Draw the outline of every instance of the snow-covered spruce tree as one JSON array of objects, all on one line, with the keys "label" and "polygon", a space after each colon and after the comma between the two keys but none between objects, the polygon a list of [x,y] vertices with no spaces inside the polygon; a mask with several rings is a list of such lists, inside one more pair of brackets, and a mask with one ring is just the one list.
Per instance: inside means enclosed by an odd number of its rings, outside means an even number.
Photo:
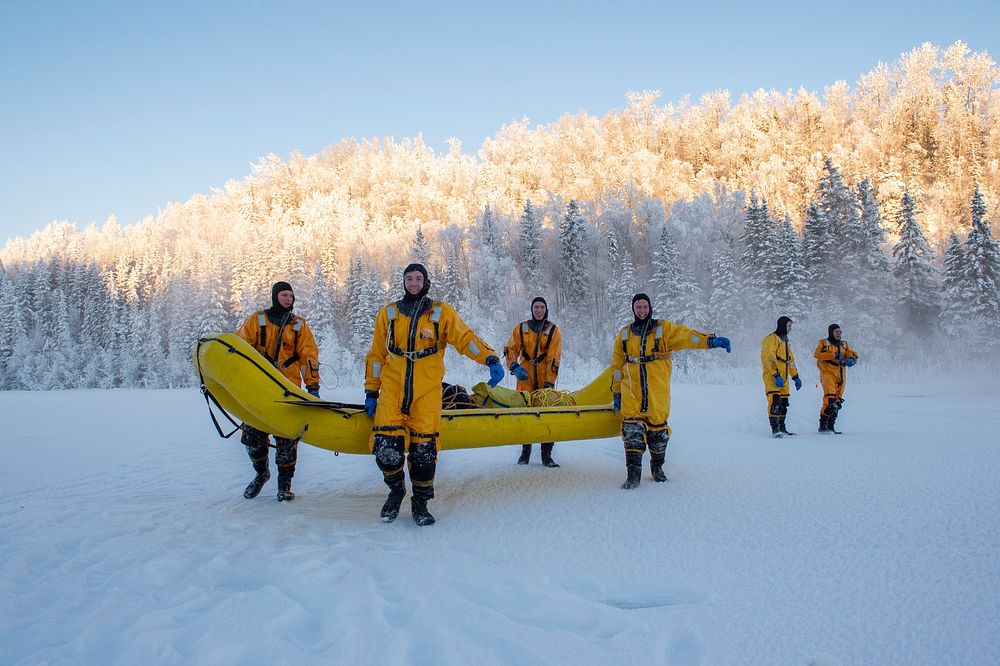
[{"label": "snow-covered spruce tree", "polygon": [[519,266],[523,283],[529,295],[530,294],[543,291],[541,266],[542,254],[541,223],[529,199],[519,220]]},{"label": "snow-covered spruce tree", "polygon": [[913,333],[924,333],[931,329],[937,315],[938,303],[936,284],[936,270],[933,264],[934,254],[916,218],[917,214],[916,202],[907,189],[903,195],[896,217],[898,228],[899,242],[893,247],[894,265],[893,274],[897,281],[898,296],[897,300],[902,324]]},{"label": "snow-covered spruce tree", "polygon": [[570,200],[560,228],[560,275],[563,310],[569,322],[579,324],[586,320],[585,310],[590,282],[586,272],[586,253],[583,218],[576,200]]},{"label": "snow-covered spruce tree", "polygon": [[487,204],[480,215],[477,224],[478,236],[479,240],[483,246],[493,252],[496,256],[500,256],[501,252],[501,245],[500,234],[496,218],[489,204]]},{"label": "snow-covered spruce tree", "polygon": [[321,349],[329,345],[332,341],[337,339],[335,327],[337,295],[330,289],[321,266],[317,264],[312,277],[310,300],[306,307],[302,308],[302,312],[315,336],[317,344]]},{"label": "snow-covered spruce tree", "polygon": [[853,254],[862,243],[858,202],[854,192],[845,184],[839,169],[828,156],[824,161],[824,173],[816,189],[815,200],[821,214],[826,220],[829,231],[836,240],[838,252],[832,257],[834,264],[833,268],[836,273],[842,268],[848,254]]},{"label": "snow-covered spruce tree", "polygon": [[[839,263],[834,258],[838,250],[837,240],[830,227],[829,220],[814,201],[807,207],[803,227],[803,260],[810,277],[809,289],[812,294],[829,293],[839,288],[836,279],[835,264]],[[834,303],[832,299],[826,298],[819,305],[825,305],[828,309],[835,310],[839,309],[839,303]]]},{"label": "snow-covered spruce tree", "polygon": [[859,222],[860,240],[852,262],[846,268],[845,283],[848,309],[853,311],[856,325],[863,327],[873,327],[890,298],[892,283],[892,266],[884,251],[885,237],[885,228],[870,180],[864,179],[857,186],[857,197],[860,214]]},{"label": "snow-covered spruce tree", "polygon": [[992,329],[995,336],[997,326],[1000,326],[1000,245],[992,237],[991,226],[986,217],[986,208],[980,188],[977,186],[971,203],[972,229],[966,241],[965,253],[966,259],[966,280],[970,293],[970,310],[974,318],[987,328]]},{"label": "snow-covered spruce tree", "polygon": [[422,226],[418,224],[415,234],[410,254],[410,262],[421,263],[427,268],[430,274],[430,263],[431,252],[427,241],[422,231]]},{"label": "snow-covered spruce tree", "polygon": [[16,388],[16,368],[14,364],[14,350],[18,343],[25,335],[25,326],[23,314],[19,308],[14,283],[10,278],[4,268],[0,264],[0,311],[6,313],[0,320],[0,390],[6,390]]},{"label": "snow-covered spruce tree", "polygon": [[[784,221],[777,231],[775,242],[775,260],[767,269],[768,282],[767,286],[768,300],[771,312],[782,312],[795,319],[804,316],[809,310],[808,288],[809,274],[804,265],[801,248],[801,240],[792,225],[790,216],[786,214]],[[824,299],[824,294],[816,294],[817,298]]]},{"label": "snow-covered spruce tree", "polygon": [[942,284],[943,301],[940,318],[942,328],[948,335],[956,335],[962,332],[966,322],[967,314],[970,310],[971,295],[966,279],[967,269],[966,264],[965,249],[956,233],[952,231],[943,261]]},{"label": "snow-covered spruce tree", "polygon": [[609,230],[607,235],[608,251],[608,268],[611,279],[608,280],[606,288],[606,300],[609,318],[612,328],[619,327],[631,318],[630,309],[630,303],[634,281],[634,269],[631,261],[627,254],[620,251],[614,230]]},{"label": "snow-covered spruce tree", "polygon": [[434,298],[458,307],[462,293],[460,287],[460,273],[456,251],[450,243],[444,250],[443,254],[444,264],[438,270],[439,279],[436,281]]},{"label": "snow-covered spruce tree", "polygon": [[674,234],[666,224],[661,230],[658,247],[653,259],[651,283],[651,289],[658,314],[664,318],[694,326],[703,325],[704,313],[701,303],[701,290],[681,264]]},{"label": "snow-covered spruce tree", "polygon": [[743,250],[740,259],[740,269],[746,283],[750,288],[751,300],[757,300],[765,296],[767,280],[767,268],[775,258],[774,246],[775,240],[773,230],[774,225],[765,199],[759,200],[755,192],[751,192],[750,201],[746,210],[746,223],[740,239]]},{"label": "snow-covered spruce tree", "polygon": [[738,322],[738,317],[741,307],[741,280],[737,272],[737,263],[733,250],[727,245],[722,245],[713,255],[711,269],[711,287],[708,306],[707,318],[713,328],[719,330],[734,330]]}]

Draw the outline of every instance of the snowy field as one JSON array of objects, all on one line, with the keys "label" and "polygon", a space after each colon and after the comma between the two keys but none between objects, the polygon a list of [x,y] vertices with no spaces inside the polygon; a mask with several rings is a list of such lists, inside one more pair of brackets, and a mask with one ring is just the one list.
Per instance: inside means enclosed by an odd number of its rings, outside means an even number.
[{"label": "snowy field", "polygon": [[[622,492],[623,453],[620,439],[556,444],[557,470],[540,467],[536,446],[531,467],[516,466],[517,446],[445,453],[440,460],[434,527],[416,527],[406,503],[397,523],[384,525],[377,518],[386,491],[372,459],[301,446],[294,503],[275,502],[275,476],[254,501],[240,495],[253,472],[241,445],[217,438],[197,390],[2,392],[3,502],[0,511],[0,664],[299,664],[333,662],[348,664],[1000,664],[1000,380],[987,386],[857,384],[849,386],[837,437],[815,433],[820,392],[813,384],[792,395],[789,425],[800,437],[770,439],[759,385],[723,386],[675,385],[666,484],[652,484],[646,467],[641,488]],[[336,391],[323,397],[355,400],[358,392]]]}]

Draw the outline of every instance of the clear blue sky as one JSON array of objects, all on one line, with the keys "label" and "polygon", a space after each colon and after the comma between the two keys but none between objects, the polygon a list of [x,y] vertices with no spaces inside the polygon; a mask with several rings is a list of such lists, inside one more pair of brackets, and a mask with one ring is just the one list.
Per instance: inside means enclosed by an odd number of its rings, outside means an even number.
[{"label": "clear blue sky", "polygon": [[816,90],[841,78],[852,84],[879,61],[890,62],[926,40],[945,48],[957,39],[1000,60],[999,2],[899,2],[770,3],[766,2],[495,2],[321,2],[205,1],[67,2],[0,0],[0,239],[29,234],[58,218],[82,226],[114,214],[129,225],[167,204],[244,177],[262,154],[313,153],[345,137],[416,136],[441,153],[447,138],[455,135],[472,154],[504,124],[526,116],[533,125],[552,122],[564,113],[584,110],[597,116],[624,105],[629,90],[659,89],[664,103],[722,88],[738,94],[760,88]]}]

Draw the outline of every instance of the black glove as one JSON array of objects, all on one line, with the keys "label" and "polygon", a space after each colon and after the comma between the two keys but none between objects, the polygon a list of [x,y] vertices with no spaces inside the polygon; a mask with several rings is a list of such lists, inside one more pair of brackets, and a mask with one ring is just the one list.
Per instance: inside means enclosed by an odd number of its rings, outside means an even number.
[{"label": "black glove", "polygon": [[311,384],[306,386],[306,389],[309,394],[317,398],[320,398],[320,388],[319,384]]},{"label": "black glove", "polygon": [[546,382],[543,384],[543,388],[549,388],[554,389],[554,383],[550,382]]}]

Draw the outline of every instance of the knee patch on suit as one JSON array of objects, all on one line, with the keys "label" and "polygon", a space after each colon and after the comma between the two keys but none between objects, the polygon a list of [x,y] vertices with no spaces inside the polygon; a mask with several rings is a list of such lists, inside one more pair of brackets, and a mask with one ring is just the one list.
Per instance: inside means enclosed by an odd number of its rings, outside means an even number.
[{"label": "knee patch on suit", "polygon": [[404,444],[405,438],[402,436],[393,436],[377,434],[374,439],[373,448],[373,452],[375,456],[377,465],[383,473],[390,473],[402,469],[404,457]]},{"label": "knee patch on suit", "polygon": [[298,440],[293,440],[275,437],[276,452],[275,461],[279,467],[289,467],[294,468],[297,458],[297,450]]},{"label": "knee patch on suit", "polygon": [[249,457],[254,461],[268,458],[268,449],[269,443],[268,434],[244,424],[242,428],[241,441],[247,449]]},{"label": "knee patch on suit", "polygon": [[645,423],[634,421],[630,421],[622,423],[622,433],[623,441],[626,452],[634,451],[640,454],[645,451],[646,445],[646,437],[647,429]]}]

